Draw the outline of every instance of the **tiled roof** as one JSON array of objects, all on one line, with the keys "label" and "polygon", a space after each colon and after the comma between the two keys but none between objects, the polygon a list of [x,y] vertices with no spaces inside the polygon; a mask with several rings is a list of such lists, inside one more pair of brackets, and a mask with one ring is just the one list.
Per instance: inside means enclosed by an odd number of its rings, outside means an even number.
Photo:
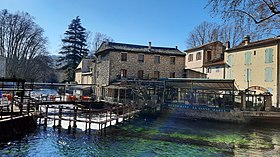
[{"label": "tiled roof", "polygon": [[204,64],[205,67],[212,66],[220,65],[224,65],[227,64],[223,61],[225,60],[218,60],[220,61],[210,62]]},{"label": "tiled roof", "polygon": [[278,42],[276,41],[280,42],[280,37],[276,37],[274,38],[270,38],[266,39],[253,42],[251,42],[247,45],[244,45],[244,43],[242,43],[235,47],[225,50],[227,52],[237,50],[251,48],[255,46],[258,46],[271,43]]},{"label": "tiled roof", "polygon": [[151,49],[149,49],[149,46],[138,45],[121,43],[109,42],[103,42],[102,44],[97,51],[96,54],[97,55],[103,52],[108,50],[112,50],[126,52],[147,53],[145,54],[157,54],[174,55],[185,56],[185,53],[184,53],[179,50],[175,48],[161,47],[157,47],[151,46]]},{"label": "tiled roof", "polygon": [[185,50],[184,52],[186,52],[186,53],[195,51],[200,50],[209,45],[217,43],[219,43],[223,44],[219,41],[215,41],[213,42],[207,43],[200,46],[195,47],[190,49]]}]

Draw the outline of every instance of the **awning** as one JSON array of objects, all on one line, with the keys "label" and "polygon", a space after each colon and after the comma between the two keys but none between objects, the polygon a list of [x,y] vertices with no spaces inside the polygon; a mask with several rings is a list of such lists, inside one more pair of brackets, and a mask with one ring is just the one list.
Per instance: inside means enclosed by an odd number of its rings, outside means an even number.
[{"label": "awning", "polygon": [[234,80],[232,79],[215,79],[193,78],[169,78],[164,80],[165,82],[165,86],[167,87],[180,88],[184,88],[196,90],[233,90],[237,90],[236,85],[235,87]]},{"label": "awning", "polygon": [[110,86],[106,86],[103,88],[112,89],[128,89],[126,87],[122,86],[112,85],[108,85]]}]

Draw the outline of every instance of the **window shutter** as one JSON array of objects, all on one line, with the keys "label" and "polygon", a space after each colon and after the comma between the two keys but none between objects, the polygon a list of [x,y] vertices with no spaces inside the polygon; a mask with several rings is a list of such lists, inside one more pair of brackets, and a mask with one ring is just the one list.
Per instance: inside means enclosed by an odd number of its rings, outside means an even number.
[{"label": "window shutter", "polygon": [[231,67],[228,71],[227,77],[229,78],[227,79],[232,79],[232,70]]},{"label": "window shutter", "polygon": [[269,48],[265,50],[265,63],[272,63],[273,61],[273,49],[271,48]]},{"label": "window shutter", "polygon": [[269,59],[269,56],[268,49],[265,49],[265,63],[268,63]]},{"label": "window shutter", "polygon": [[273,73],[273,68],[272,67],[269,67],[265,68],[265,81],[268,82],[272,82],[273,80],[272,71]]},{"label": "window shutter", "polygon": [[250,65],[251,63],[251,52],[249,51],[245,53],[245,65]]},{"label": "window shutter", "polygon": [[273,61],[273,49],[271,47],[269,50],[269,62],[272,63]]},{"label": "window shutter", "polygon": [[232,64],[232,55],[228,55],[228,64],[231,68]]}]

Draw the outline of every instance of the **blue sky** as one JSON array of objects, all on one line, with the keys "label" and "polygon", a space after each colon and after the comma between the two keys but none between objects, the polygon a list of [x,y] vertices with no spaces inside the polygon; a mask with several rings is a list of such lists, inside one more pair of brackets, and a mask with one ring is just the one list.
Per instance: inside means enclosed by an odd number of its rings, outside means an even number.
[{"label": "blue sky", "polygon": [[208,9],[203,9],[207,3],[207,0],[0,0],[0,10],[4,9],[8,9],[10,12],[21,11],[27,12],[33,16],[37,24],[45,30],[45,35],[48,39],[49,42],[48,49],[51,54],[55,54],[59,51],[64,32],[67,30],[68,26],[76,16],[80,16],[82,24],[82,26],[93,33],[100,32],[113,38],[115,42],[129,43],[134,44],[147,45],[150,40],[153,46],[173,47],[177,46],[182,51],[186,49],[185,43],[188,33],[193,30],[195,26],[199,25],[203,21],[215,22],[219,21],[218,17],[211,17]]}]

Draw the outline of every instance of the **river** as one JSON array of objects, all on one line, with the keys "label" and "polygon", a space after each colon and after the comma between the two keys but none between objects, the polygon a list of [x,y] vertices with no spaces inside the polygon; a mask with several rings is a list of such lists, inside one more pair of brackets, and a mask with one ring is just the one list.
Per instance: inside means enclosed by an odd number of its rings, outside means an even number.
[{"label": "river", "polygon": [[166,157],[173,156],[180,156],[184,157],[189,156],[280,156],[280,125],[246,124],[239,124],[225,123],[197,120],[188,120],[176,119],[162,116],[147,116],[143,115],[128,122],[107,129],[106,136],[102,136],[96,133],[86,134],[83,130],[78,129],[76,134],[68,133],[66,129],[59,133],[51,127],[45,129],[41,126],[32,132],[22,137],[0,144],[0,156],[6,157],[15,156],[46,157],[52,156],[53,157],[67,156],[71,157],[78,156],[95,156],[106,157],[110,156],[115,157],[145,156],[149,157],[160,156]]}]

